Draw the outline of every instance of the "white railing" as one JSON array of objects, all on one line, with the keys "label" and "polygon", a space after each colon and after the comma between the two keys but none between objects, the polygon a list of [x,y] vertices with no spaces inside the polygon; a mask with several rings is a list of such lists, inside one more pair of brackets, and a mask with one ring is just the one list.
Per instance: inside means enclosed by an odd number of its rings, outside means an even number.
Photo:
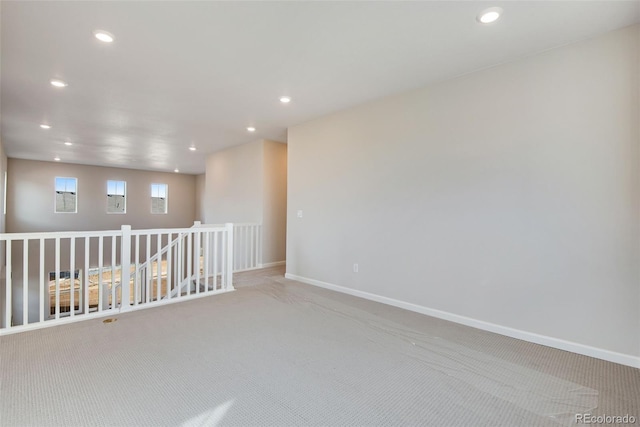
[{"label": "white railing", "polygon": [[234,224],[196,227],[180,229],[131,230],[126,224],[120,230],[79,232],[18,233],[0,234],[0,247],[6,255],[5,270],[0,288],[0,335],[80,320],[109,315],[123,311],[143,308],[233,290]]},{"label": "white railing", "polygon": [[[262,268],[262,228],[261,224],[255,223],[234,223],[234,253],[233,272],[238,272]],[[197,221],[193,227],[217,227],[222,226],[219,224],[201,224]]]},{"label": "white railing", "polygon": [[[197,295],[204,292],[225,290],[227,286],[232,286],[232,267],[233,257],[229,258],[226,254],[233,253],[233,239],[227,239],[228,232],[233,228],[233,224],[210,226],[199,226],[184,230],[173,230],[156,236],[156,242],[165,241],[169,244],[159,246],[155,255],[150,256],[150,236],[146,234],[147,261],[138,265],[135,274],[133,297],[133,306],[165,299],[179,298],[193,294]],[[139,247],[139,236],[135,235],[136,244],[134,247]],[[139,260],[140,254],[136,253],[135,260]]]}]

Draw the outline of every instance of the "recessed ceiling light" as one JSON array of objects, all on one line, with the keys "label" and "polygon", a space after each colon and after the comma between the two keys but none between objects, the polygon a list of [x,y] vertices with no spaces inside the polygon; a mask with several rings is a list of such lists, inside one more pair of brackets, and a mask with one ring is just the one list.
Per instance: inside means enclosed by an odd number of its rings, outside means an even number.
[{"label": "recessed ceiling light", "polygon": [[175,169],[174,170],[175,173],[179,173],[179,169],[177,168]]},{"label": "recessed ceiling light", "polygon": [[62,88],[67,86],[69,85],[65,82],[61,80],[57,79],[51,79],[50,82],[51,85],[55,87]]},{"label": "recessed ceiling light", "polygon": [[93,32],[95,38],[101,41],[106,43],[110,43],[114,41],[114,37],[111,33],[101,30],[97,30]]},{"label": "recessed ceiling light", "polygon": [[191,151],[196,151],[196,147],[194,146],[190,146],[189,149]]},{"label": "recessed ceiling light", "polygon": [[246,128],[248,132],[255,132],[256,130],[256,128],[254,127],[248,127]]},{"label": "recessed ceiling light", "polygon": [[485,24],[493,23],[499,19],[503,11],[503,9],[499,7],[492,7],[482,11],[477,17],[478,22]]},{"label": "recessed ceiling light", "polygon": [[46,124],[42,124],[39,126],[43,129],[50,129],[51,127],[51,126]]},{"label": "recessed ceiling light", "polygon": [[71,143],[73,142],[67,141],[63,143],[65,144],[63,145],[69,146],[74,145]]},{"label": "recessed ceiling light", "polygon": [[287,96],[283,96],[279,98],[281,103],[285,103],[285,104],[290,102],[291,100],[291,98]]},{"label": "recessed ceiling light", "polygon": [[54,161],[60,161],[61,160],[59,156],[58,158],[57,155],[54,159]]}]

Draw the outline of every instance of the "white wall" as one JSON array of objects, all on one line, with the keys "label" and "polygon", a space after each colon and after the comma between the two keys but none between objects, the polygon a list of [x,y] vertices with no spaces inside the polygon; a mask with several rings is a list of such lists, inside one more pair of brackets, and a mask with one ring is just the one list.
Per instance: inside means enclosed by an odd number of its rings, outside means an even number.
[{"label": "white wall", "polygon": [[[290,277],[301,277],[344,287],[349,291],[362,291],[521,331],[554,338],[602,350],[629,356],[640,366],[640,217],[639,57],[639,26],[634,26],[585,42],[578,43],[321,118],[289,129],[287,253],[287,272]],[[359,263],[359,273],[353,273],[353,263]],[[296,218],[296,210],[303,210],[303,218]]]},{"label": "white wall", "polygon": [[262,262],[266,264],[285,261],[286,231],[286,145],[275,141],[259,140],[254,142],[234,147],[209,155],[207,159],[206,170],[205,199],[202,203],[204,213],[205,223],[246,222],[262,223]]}]

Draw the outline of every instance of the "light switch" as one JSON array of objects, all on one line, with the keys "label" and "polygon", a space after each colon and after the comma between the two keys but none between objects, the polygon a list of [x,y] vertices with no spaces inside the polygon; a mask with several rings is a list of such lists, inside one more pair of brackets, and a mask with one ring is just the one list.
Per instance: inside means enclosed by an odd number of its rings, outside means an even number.
[{"label": "light switch", "polygon": [[298,210],[297,212],[297,216],[298,218],[302,218],[303,216],[303,212],[302,210]]}]

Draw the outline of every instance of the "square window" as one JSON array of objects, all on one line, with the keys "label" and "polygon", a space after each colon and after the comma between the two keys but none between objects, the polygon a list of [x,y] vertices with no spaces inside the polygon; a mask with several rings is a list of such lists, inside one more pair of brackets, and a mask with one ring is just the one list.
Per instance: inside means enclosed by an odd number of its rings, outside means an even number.
[{"label": "square window", "polygon": [[57,177],[55,179],[55,213],[77,213],[77,178]]},{"label": "square window", "polygon": [[126,213],[126,181],[107,180],[107,213]]},{"label": "square window", "polygon": [[153,183],[151,186],[151,214],[166,214],[168,211],[168,188],[167,184],[163,184]]}]

